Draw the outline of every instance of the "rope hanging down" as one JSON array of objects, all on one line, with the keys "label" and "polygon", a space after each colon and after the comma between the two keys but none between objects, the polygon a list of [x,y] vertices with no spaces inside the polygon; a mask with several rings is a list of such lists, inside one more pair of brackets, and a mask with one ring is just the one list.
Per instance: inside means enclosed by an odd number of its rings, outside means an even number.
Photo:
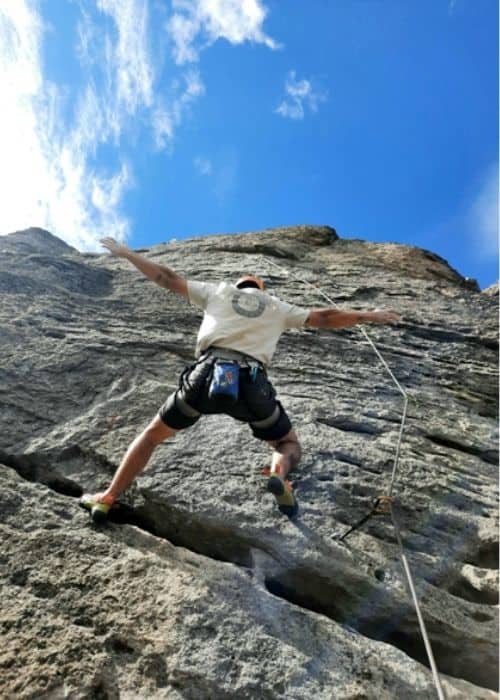
[{"label": "rope hanging down", "polygon": [[[403,405],[401,422],[396,447],[393,467],[387,495],[381,495],[375,501],[370,512],[346,531],[338,540],[342,541],[350,533],[361,526],[372,516],[378,514],[390,514],[399,547],[402,562],[408,585],[415,608],[420,629],[431,669],[439,700],[446,700],[435,661],[430,641],[420,607],[411,571],[405,553],[399,527],[393,509],[393,499],[392,494],[399,462],[402,439],[407,415],[407,411],[409,396],[399,382],[364,328],[358,328],[390,376],[393,382],[403,397]],[[300,276],[276,263],[265,256],[261,256],[261,260],[279,270],[287,276],[291,276],[322,297],[330,304],[336,308],[340,308],[337,303],[320,288]]]}]

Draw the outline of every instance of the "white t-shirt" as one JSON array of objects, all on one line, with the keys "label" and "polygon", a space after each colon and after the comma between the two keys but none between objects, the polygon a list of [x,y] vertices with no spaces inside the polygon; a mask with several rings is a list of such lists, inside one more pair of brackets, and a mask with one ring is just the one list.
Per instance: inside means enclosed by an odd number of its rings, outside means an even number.
[{"label": "white t-shirt", "polygon": [[259,360],[267,366],[270,362],[281,334],[287,329],[303,327],[309,314],[309,310],[284,302],[275,297],[255,288],[238,289],[234,285],[224,282],[216,284],[192,281],[187,281],[190,302],[204,310],[204,316],[198,335],[196,349],[196,357],[200,356],[208,347],[213,345],[238,351],[249,355]]}]

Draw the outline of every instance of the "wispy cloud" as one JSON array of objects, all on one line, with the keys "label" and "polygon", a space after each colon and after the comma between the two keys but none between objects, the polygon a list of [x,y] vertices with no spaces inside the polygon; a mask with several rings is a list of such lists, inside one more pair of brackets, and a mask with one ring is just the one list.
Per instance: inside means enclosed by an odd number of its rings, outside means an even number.
[{"label": "wispy cloud", "polygon": [[[170,99],[160,98],[155,90],[156,78],[150,39],[150,25],[147,0],[80,0],[75,53],[81,65],[82,81],[77,91],[50,82],[44,77],[43,48],[46,28],[36,0],[5,0],[0,7],[0,89],[3,105],[0,114],[0,189],[2,196],[0,215],[0,234],[34,225],[43,226],[82,250],[97,249],[99,238],[106,234],[121,239],[127,238],[131,225],[122,211],[124,195],[135,184],[130,165],[121,154],[124,134],[130,140],[138,120],[149,127],[157,148],[170,147],[176,129],[193,104],[205,92],[198,71],[190,70],[172,82]],[[99,150],[102,145],[113,148],[114,167],[99,165]],[[75,111],[68,117],[72,103]]]},{"label": "wispy cloud", "polygon": [[119,215],[117,205],[111,212],[110,201],[118,205],[122,195],[131,182],[127,165],[121,162],[116,173],[99,174],[89,165],[96,139],[93,133],[98,133],[100,111],[95,94],[90,89],[81,97],[78,121],[71,129],[61,130],[63,94],[55,85],[44,79],[42,69],[41,50],[44,32],[43,20],[36,10],[37,4],[24,0],[10,0],[0,9],[0,88],[3,104],[0,113],[0,190],[3,194],[0,215],[0,232],[5,233],[33,225],[40,225],[58,233],[75,246],[84,249],[93,248],[97,236],[107,232],[122,238],[128,233],[127,221]]},{"label": "wispy cloud", "polygon": [[297,79],[296,72],[292,69],[288,75],[285,82],[285,98],[274,111],[284,117],[296,120],[303,120],[308,109],[312,112],[317,112],[320,103],[326,101],[327,97],[325,92],[313,87],[312,81],[307,79]]},{"label": "wispy cloud", "polygon": [[499,220],[499,189],[498,162],[491,164],[483,173],[476,177],[474,182],[468,185],[469,195],[461,201],[454,212],[425,232],[425,238],[434,243],[437,249],[445,239],[461,241],[460,245],[466,249],[468,258],[476,263],[480,263],[497,258],[499,254]]},{"label": "wispy cloud", "polygon": [[185,115],[189,112],[196,100],[204,94],[205,88],[198,70],[190,69],[179,79],[174,80],[172,86],[172,96],[170,100],[158,99],[157,104],[153,112],[152,121],[156,146],[161,149],[171,145],[175,130],[181,123]]},{"label": "wispy cloud", "polygon": [[198,156],[193,161],[194,168],[200,176],[207,179],[207,191],[210,191],[218,205],[222,207],[226,206],[236,191],[238,184],[239,158],[236,149],[232,148],[228,148],[217,154],[212,160],[204,156]]},{"label": "wispy cloud", "polygon": [[477,193],[470,206],[467,215],[467,226],[475,241],[475,253],[484,258],[498,256],[499,234],[499,164],[495,163],[485,173],[479,186]]},{"label": "wispy cloud", "polygon": [[204,176],[208,176],[212,174],[213,169],[212,164],[210,160],[204,157],[199,156],[194,159],[194,164],[195,168],[200,175]]},{"label": "wispy cloud", "polygon": [[[99,238],[108,234],[122,240],[128,236],[131,224],[124,212],[126,192],[134,185],[134,174],[126,155],[146,130],[153,148],[171,150],[178,129],[206,90],[200,72],[194,64],[202,50],[222,38],[234,45],[252,41],[274,49],[278,46],[263,30],[267,10],[262,0],[173,0],[169,16],[165,7],[149,0],[77,0],[72,6],[76,14],[74,56],[79,74],[71,84],[61,85],[48,81],[43,59],[50,28],[45,25],[43,15],[45,4],[37,0],[0,0],[0,93],[3,99],[0,114],[0,187],[3,202],[0,211],[0,235],[33,225],[45,227],[81,250],[97,250]],[[200,161],[196,166],[200,174],[212,176],[215,196],[222,202],[236,185],[237,160],[230,158],[215,170],[209,161]],[[166,23],[175,60],[170,83],[166,88],[161,73],[166,56]]]},{"label": "wispy cloud", "polygon": [[153,90],[154,74],[152,66],[152,61],[148,48],[149,43],[148,28],[148,5],[147,0],[97,0],[98,9],[112,18],[117,31],[117,39],[113,45],[109,45],[109,60],[113,69],[114,92],[119,106],[125,108],[128,114],[134,115],[140,107],[150,107],[153,101]]},{"label": "wispy cloud", "polygon": [[280,44],[265,34],[263,26],[267,13],[267,9],[261,0],[173,0],[172,5],[175,12],[168,23],[168,31],[173,43],[173,55],[177,65],[197,61],[202,50],[220,39],[224,39],[233,44],[241,44],[247,41],[264,45],[271,49],[278,49]]}]

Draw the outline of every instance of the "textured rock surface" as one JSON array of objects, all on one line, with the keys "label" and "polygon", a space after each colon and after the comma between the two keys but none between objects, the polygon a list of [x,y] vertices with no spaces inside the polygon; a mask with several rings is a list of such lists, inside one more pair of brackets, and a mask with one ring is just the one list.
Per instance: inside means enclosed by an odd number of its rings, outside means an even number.
[{"label": "textured rock surface", "polygon": [[[2,549],[5,577],[2,583],[8,603],[2,616],[2,667],[3,697],[46,697],[215,698],[351,698],[402,697],[427,698],[433,695],[429,673],[400,651],[383,643],[369,640],[323,617],[287,603],[268,592],[260,579],[249,570],[196,555],[128,525],[96,530],[67,504],[65,497],[23,481],[6,467],[1,473],[2,532],[7,534]],[[464,684],[471,697],[487,698],[495,695]],[[446,684],[451,697],[461,697],[452,684]]]},{"label": "textured rock surface", "polygon": [[495,283],[484,290],[484,293],[491,296],[499,296],[499,282]]},{"label": "textured rock surface", "polygon": [[[302,515],[295,524],[280,516],[263,487],[260,469],[267,464],[268,450],[252,438],[248,428],[224,417],[208,417],[158,448],[147,470],[125,496],[129,505],[116,516],[131,523],[93,531],[71,497],[106,484],[129,442],[154,414],[191,358],[200,315],[184,301],[152,285],[123,260],[80,254],[43,231],[33,230],[0,238],[1,441],[2,563],[7,593],[2,599],[1,677],[8,697],[73,697],[300,698],[434,697],[433,685],[415,615],[406,588],[391,522],[379,515],[341,545],[334,537],[369,510],[373,498],[388,489],[400,422],[402,398],[358,330],[290,332],[283,337],[270,374],[304,444],[303,462],[295,477]],[[252,270],[268,278],[270,289],[286,299],[309,307],[327,304],[309,285],[320,285],[338,305],[358,308],[393,307],[404,314],[399,326],[368,331],[411,398],[395,491],[399,521],[437,661],[450,697],[493,698],[498,676],[497,645],[498,524],[497,519],[497,295],[482,293],[434,254],[405,246],[338,239],[332,228],[295,227],[242,235],[211,237],[157,246],[144,253],[194,279],[220,280]],[[308,286],[286,274],[287,269],[300,276]]]}]

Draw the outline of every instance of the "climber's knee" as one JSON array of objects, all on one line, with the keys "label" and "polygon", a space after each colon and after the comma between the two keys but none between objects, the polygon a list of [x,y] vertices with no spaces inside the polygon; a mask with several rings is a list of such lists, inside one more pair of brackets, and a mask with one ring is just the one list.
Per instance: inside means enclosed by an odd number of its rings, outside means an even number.
[{"label": "climber's knee", "polygon": [[285,454],[290,460],[292,466],[296,466],[300,460],[302,452],[300,443],[297,435],[293,429],[282,437],[276,440],[268,441],[273,450],[282,454]]},{"label": "climber's knee", "polygon": [[140,436],[142,441],[151,446],[155,447],[160,444],[165,440],[175,434],[177,431],[168,425],[157,415],[153,419]]}]

